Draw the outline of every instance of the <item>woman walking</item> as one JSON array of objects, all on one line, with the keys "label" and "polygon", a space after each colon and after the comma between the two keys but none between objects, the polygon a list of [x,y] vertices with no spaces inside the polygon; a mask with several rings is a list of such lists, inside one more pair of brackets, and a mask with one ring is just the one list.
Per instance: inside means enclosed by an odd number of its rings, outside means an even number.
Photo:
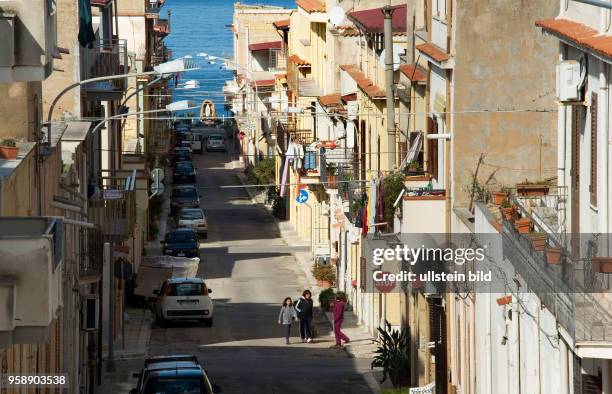
[{"label": "woman walking", "polygon": [[343,322],[345,305],[346,305],[346,297],[344,293],[339,292],[336,296],[333,306],[332,313],[334,321],[334,332],[336,343],[333,347],[342,347],[342,341],[344,341],[344,344],[349,343],[350,339],[341,331],[341,327]]},{"label": "woman walking", "polygon": [[278,324],[282,324],[285,328],[285,332],[286,344],[290,343],[289,339],[291,330],[291,324],[292,320],[297,320],[297,315],[294,307],[293,306],[292,300],[290,297],[286,297],[283,302],[282,306],[280,310],[278,320]]},{"label": "woman walking", "polygon": [[312,336],[313,304],[312,295],[310,290],[306,290],[302,293],[302,297],[296,302],[295,307],[299,321],[300,336],[302,341],[308,343],[312,342]]}]

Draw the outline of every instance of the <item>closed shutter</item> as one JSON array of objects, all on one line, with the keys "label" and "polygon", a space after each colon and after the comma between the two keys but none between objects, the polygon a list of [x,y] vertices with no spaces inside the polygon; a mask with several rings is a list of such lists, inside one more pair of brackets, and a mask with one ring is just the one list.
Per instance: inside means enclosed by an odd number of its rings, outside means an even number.
[{"label": "closed shutter", "polygon": [[582,394],[602,394],[602,380],[601,376],[597,375],[582,374]]},{"label": "closed shutter", "polygon": [[591,117],[591,161],[590,184],[590,199],[593,206],[597,206],[597,133],[597,94],[593,92],[592,94],[591,103],[590,113]]},{"label": "closed shutter", "polygon": [[445,312],[441,298],[428,298],[429,308],[429,318],[430,340],[433,343],[432,354],[435,358],[435,382],[436,392],[443,393],[447,393],[447,365],[446,342],[446,329]]},{"label": "closed shutter", "polygon": [[[428,160],[429,163],[428,167],[428,171],[432,178],[438,180],[438,139],[429,139],[428,142],[429,151]],[[433,118],[428,118],[428,126],[429,134],[438,134],[438,128],[437,121]]]},{"label": "closed shutter", "polygon": [[366,287],[366,283],[367,275],[366,266],[367,266],[365,257],[361,257],[360,260],[360,289],[365,292]]}]

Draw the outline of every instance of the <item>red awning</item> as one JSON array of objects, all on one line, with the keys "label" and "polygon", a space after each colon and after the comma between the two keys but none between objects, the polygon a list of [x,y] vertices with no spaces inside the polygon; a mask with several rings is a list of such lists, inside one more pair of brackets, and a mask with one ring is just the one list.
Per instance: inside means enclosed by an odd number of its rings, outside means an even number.
[{"label": "red awning", "polygon": [[354,65],[341,65],[340,68],[344,71],[348,73],[351,77],[357,84],[370,98],[375,99],[381,99],[386,97],[386,91],[376,85],[369,79],[365,75],[358,66]]},{"label": "red awning", "polygon": [[438,62],[443,62],[449,60],[449,55],[443,50],[435,45],[431,43],[425,43],[416,46],[416,49]]},{"label": "red awning", "polygon": [[297,65],[299,67],[310,67],[311,65],[311,63],[306,60],[300,58],[297,54],[292,54],[294,55],[289,56],[288,60],[293,63]]},{"label": "red awning", "polygon": [[281,49],[282,45],[282,41],[275,41],[271,42],[266,42],[250,44],[249,46],[249,50],[253,52],[257,51],[261,51],[273,49]]},{"label": "red awning", "polygon": [[[360,29],[366,33],[384,33],[384,16],[381,8],[365,10],[352,12],[348,14],[349,19],[353,21]],[[393,32],[400,32],[405,33],[407,30],[407,5],[398,5],[391,8],[394,10],[392,18],[392,28]]]}]

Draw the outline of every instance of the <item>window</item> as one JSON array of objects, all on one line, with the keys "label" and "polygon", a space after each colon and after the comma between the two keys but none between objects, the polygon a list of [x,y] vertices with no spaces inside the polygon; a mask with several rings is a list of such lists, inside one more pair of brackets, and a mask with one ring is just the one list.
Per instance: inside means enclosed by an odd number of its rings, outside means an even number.
[{"label": "window", "polygon": [[590,109],[591,123],[591,155],[590,190],[590,201],[593,206],[597,206],[597,136],[598,132],[597,123],[597,95],[594,91],[591,96],[591,105]]},{"label": "window", "polygon": [[440,19],[446,19],[446,0],[432,0],[432,16],[436,17]]},{"label": "window", "polygon": [[[438,180],[438,143],[439,143],[438,139],[428,139],[428,172],[432,178]],[[428,130],[430,134],[438,134],[438,124],[436,118],[427,118],[428,126]]]},{"label": "window", "polygon": [[171,232],[166,235],[166,242],[169,243],[182,243],[197,242],[197,239],[195,233],[187,232]]},{"label": "window", "polygon": [[176,283],[171,286],[169,291],[171,296],[196,296],[207,295],[207,291],[205,285],[201,283]]}]

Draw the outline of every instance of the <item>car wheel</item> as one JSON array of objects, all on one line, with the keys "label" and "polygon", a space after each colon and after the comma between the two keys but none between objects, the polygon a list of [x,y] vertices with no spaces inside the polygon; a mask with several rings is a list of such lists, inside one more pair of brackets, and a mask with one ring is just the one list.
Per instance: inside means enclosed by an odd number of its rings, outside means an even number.
[{"label": "car wheel", "polygon": [[206,327],[212,327],[213,325],[213,319],[212,317],[208,319],[204,319],[204,323]]}]

